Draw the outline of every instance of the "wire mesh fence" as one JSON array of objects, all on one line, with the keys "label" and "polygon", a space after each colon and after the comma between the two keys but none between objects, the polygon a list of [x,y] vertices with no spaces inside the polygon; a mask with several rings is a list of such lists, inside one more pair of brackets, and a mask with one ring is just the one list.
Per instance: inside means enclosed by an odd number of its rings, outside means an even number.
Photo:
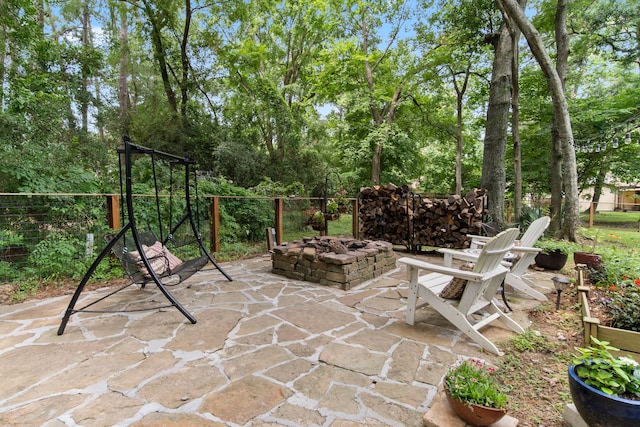
[{"label": "wire mesh fence", "polygon": [[[126,207],[107,194],[0,194],[0,284],[17,283],[30,279],[49,280],[68,279],[79,280],[96,257],[106,246],[105,238],[130,221]],[[207,250],[212,251],[214,237],[212,227],[215,222],[222,250],[233,250],[233,246],[240,244],[259,246],[267,251],[266,230],[276,226],[275,199],[267,197],[247,197],[219,196],[218,218],[214,218],[211,196],[199,195],[197,201],[193,197],[191,205],[197,230]],[[172,249],[185,260],[194,256],[198,245],[190,245],[194,237],[189,223],[183,223],[178,227],[185,214],[186,200],[180,195],[161,195],[136,195],[132,198],[136,227],[142,231],[150,231],[163,241],[169,239]],[[309,209],[323,210],[322,199],[304,198],[284,198],[282,217],[283,242],[319,234],[306,223]],[[347,211],[339,220],[326,223],[330,235],[352,235],[351,211]],[[122,275],[121,268],[114,258],[97,271],[97,279]]]},{"label": "wire mesh fence", "polygon": [[51,278],[64,277],[77,277],[83,271],[88,260],[93,257],[95,248],[101,244],[95,238],[104,234],[108,229],[106,218],[106,197],[100,197],[77,195],[13,195],[0,197],[0,281],[7,282],[26,277]]},{"label": "wire mesh fence", "polygon": [[[78,279],[84,274],[95,257],[106,245],[105,237],[115,232],[110,226],[108,202],[110,195],[103,194],[81,195],[56,194],[52,195],[36,194],[22,195],[0,195],[0,283],[9,283],[30,279]],[[185,246],[188,240],[194,238],[188,222],[174,229],[184,216],[185,200],[139,195],[134,198],[136,223],[140,230],[150,231],[165,240],[173,229],[172,241],[174,246]],[[197,213],[195,217],[196,226],[201,236],[209,236],[211,216],[207,198],[200,198],[194,209]],[[121,213],[116,222],[121,225],[129,221],[127,209],[118,209]],[[209,249],[209,239],[203,238],[204,245]],[[110,266],[106,266],[102,274],[111,275],[108,271]]]}]

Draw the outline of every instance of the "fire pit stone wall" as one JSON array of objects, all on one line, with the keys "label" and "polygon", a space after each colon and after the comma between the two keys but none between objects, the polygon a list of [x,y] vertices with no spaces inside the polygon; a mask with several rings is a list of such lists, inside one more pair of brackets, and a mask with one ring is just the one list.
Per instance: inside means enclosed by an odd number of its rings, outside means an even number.
[{"label": "fire pit stone wall", "polygon": [[345,238],[323,237],[318,237],[311,239],[305,239],[274,247],[272,255],[272,272],[293,279],[318,283],[325,286],[337,287],[347,290],[364,282],[379,276],[395,268],[396,258],[392,248],[392,244],[384,241],[358,240]]}]

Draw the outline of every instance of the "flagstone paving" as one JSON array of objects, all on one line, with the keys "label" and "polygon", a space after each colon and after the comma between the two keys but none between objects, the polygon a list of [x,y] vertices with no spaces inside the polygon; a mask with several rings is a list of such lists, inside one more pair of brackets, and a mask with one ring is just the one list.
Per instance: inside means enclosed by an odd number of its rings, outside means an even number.
[{"label": "flagstone paving", "polygon": [[[192,325],[174,308],[118,313],[83,313],[72,316],[62,337],[56,333],[70,296],[0,307],[0,426],[331,426],[420,426],[448,366],[460,357],[492,358],[428,307],[419,311],[416,327],[404,323],[407,288],[403,270],[397,269],[347,291],[289,279],[271,273],[271,258],[264,256],[220,265],[235,279],[231,283],[210,266],[170,291],[198,320]],[[131,287],[104,301],[111,308],[135,308],[137,303],[147,307],[167,302],[154,286],[142,288]],[[510,296],[515,319],[527,327],[525,309],[537,305],[535,301]],[[483,332],[498,343],[512,334],[507,329],[491,326]],[[533,273],[541,286],[552,289],[551,274]],[[107,289],[87,293],[84,300],[107,293]]]}]

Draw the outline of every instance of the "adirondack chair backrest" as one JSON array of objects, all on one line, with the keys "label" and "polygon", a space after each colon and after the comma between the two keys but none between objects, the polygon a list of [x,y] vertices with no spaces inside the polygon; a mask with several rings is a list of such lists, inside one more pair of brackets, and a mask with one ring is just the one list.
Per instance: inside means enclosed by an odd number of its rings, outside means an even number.
[{"label": "adirondack chair backrest", "polygon": [[550,223],[550,217],[544,216],[533,221],[525,232],[520,239],[520,246],[527,247],[533,247],[534,245],[543,234],[548,227]]},{"label": "adirondack chair backrest", "polygon": [[489,241],[484,246],[476,262],[475,268],[473,270],[474,272],[481,273],[491,271],[497,267],[502,261],[506,253],[513,248],[515,240],[519,233],[518,228],[511,228],[500,233]]},{"label": "adirondack chair backrest", "polygon": [[[478,273],[484,273],[491,272],[499,266],[507,252],[513,248],[515,240],[519,233],[518,228],[512,228],[501,232],[493,238],[483,247],[474,267],[473,272]],[[475,283],[469,281],[457,306],[457,310],[466,316],[483,307],[486,303],[478,305],[480,299],[487,301],[491,300],[495,294],[502,280],[498,278]]]}]

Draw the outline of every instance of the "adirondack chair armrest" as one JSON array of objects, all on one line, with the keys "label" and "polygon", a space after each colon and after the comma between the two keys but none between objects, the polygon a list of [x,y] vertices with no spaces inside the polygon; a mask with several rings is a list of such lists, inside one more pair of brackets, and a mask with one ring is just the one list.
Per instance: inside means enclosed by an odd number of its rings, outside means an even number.
[{"label": "adirondack chair armrest", "polygon": [[[445,255],[445,266],[448,266],[452,261],[452,259],[456,259],[469,262],[476,262],[479,255],[466,252],[462,250],[458,250],[445,248],[441,248],[437,251]],[[505,260],[501,263],[506,267],[510,267],[513,263]]]},{"label": "adirondack chair armrest", "polygon": [[419,270],[423,270],[447,275],[473,281],[484,281],[501,274],[505,273],[508,269],[507,267],[501,266],[489,272],[482,274],[464,270],[443,266],[422,261],[411,258],[405,257],[398,259],[398,262],[412,268],[416,268]]},{"label": "adirondack chair armrest", "polygon": [[541,248],[531,247],[527,247],[517,246],[512,249],[513,252],[518,252],[530,254],[531,253],[536,254],[540,252],[541,252]]},{"label": "adirondack chair armrest", "polygon": [[442,254],[446,256],[445,257],[449,256],[455,259],[471,262],[475,262],[479,256],[472,254],[459,250],[445,248],[441,248],[437,251]]},{"label": "adirondack chair armrest", "polygon": [[468,234],[465,236],[473,240],[482,241],[486,242],[487,241],[491,239],[492,238],[488,236],[484,236],[469,234]]},{"label": "adirondack chair armrest", "polygon": [[488,243],[491,239],[492,238],[488,236],[484,236],[467,234],[466,238],[467,237],[471,239],[470,246],[472,248],[481,248]]}]

